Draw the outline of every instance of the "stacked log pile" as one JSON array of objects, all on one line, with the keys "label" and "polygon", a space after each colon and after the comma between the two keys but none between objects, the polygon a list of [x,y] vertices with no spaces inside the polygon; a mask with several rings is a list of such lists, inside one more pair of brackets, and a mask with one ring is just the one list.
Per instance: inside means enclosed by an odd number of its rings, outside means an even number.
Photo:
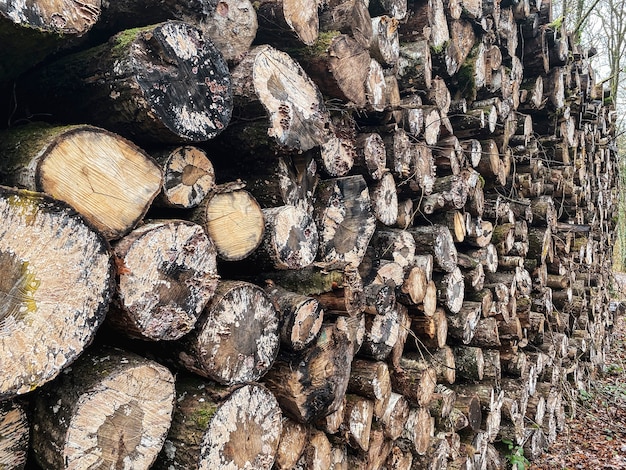
[{"label": "stacked log pile", "polygon": [[0,264],[3,274],[0,280],[0,466],[53,468],[362,469],[504,469],[508,442],[521,446],[529,460],[541,454],[563,429],[571,389],[584,389],[604,362],[614,315],[608,308],[618,171],[614,132],[615,112],[576,39],[552,21],[550,1],[410,0],[189,0],[182,2],[139,0],[121,4],[36,2],[39,8],[0,5],[0,50],[0,78],[7,125],[0,129]]}]

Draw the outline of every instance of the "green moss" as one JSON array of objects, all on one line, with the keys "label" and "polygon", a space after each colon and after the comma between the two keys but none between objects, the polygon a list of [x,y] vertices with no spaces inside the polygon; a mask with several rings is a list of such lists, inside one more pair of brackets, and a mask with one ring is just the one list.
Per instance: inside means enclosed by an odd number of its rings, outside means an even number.
[{"label": "green moss", "polygon": [[41,282],[29,267],[29,262],[18,259],[13,253],[0,252],[0,262],[5,268],[5,275],[0,281],[0,322],[7,318],[11,318],[15,321],[27,321],[28,314],[36,312],[38,307],[35,298],[35,294],[39,287]]},{"label": "green moss", "polygon": [[112,37],[111,40],[112,46],[111,50],[114,55],[122,54],[128,48],[129,44],[136,40],[139,34],[145,31],[149,30],[154,29],[154,25],[150,25],[141,27],[129,29],[121,32]]},{"label": "green moss", "polygon": [[316,41],[313,45],[304,47],[293,51],[288,51],[289,53],[293,53],[296,57],[309,58],[315,58],[324,56],[327,52],[334,38],[341,34],[339,31],[331,30],[332,31],[320,32]]},{"label": "green moss", "polygon": [[449,40],[447,41],[445,41],[442,45],[438,46],[431,46],[431,52],[434,54],[440,54],[447,48],[449,44]]},{"label": "green moss", "polygon": [[193,420],[196,425],[203,430],[207,428],[217,410],[217,405],[208,403],[205,407],[196,410],[193,416]]}]

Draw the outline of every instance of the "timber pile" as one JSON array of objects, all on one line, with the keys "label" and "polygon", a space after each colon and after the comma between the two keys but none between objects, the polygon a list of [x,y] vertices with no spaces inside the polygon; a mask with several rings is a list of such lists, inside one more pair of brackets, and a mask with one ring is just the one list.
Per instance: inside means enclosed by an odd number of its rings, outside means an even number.
[{"label": "timber pile", "polygon": [[503,469],[505,440],[524,447],[527,458],[537,457],[562,431],[571,387],[584,389],[603,363],[614,318],[608,301],[616,204],[615,112],[575,38],[552,22],[550,1],[500,0],[325,0],[204,0],[37,3],[37,7],[0,4],[0,79],[8,126],[0,131],[0,267],[0,369],[0,467],[87,468],[422,469]]}]

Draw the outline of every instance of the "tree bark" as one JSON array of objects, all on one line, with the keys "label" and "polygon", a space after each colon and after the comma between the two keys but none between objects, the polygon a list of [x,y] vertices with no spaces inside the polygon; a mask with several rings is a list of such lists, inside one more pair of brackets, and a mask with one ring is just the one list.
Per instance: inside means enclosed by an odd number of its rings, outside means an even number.
[{"label": "tree bark", "polygon": [[38,463],[44,468],[82,468],[93,466],[119,467],[127,464],[137,468],[148,468],[153,464],[164,443],[171,424],[175,398],[174,377],[168,369],[159,364],[132,353],[112,348],[105,348],[86,353],[52,386],[41,390],[34,399],[33,425],[33,450]]},{"label": "tree bark", "polygon": [[206,141],[215,137],[229,124],[232,111],[232,96],[230,75],[226,62],[213,43],[203,37],[201,30],[189,24],[176,21],[170,21],[160,24],[126,31],[113,36],[106,44],[65,57],[30,75],[17,93],[32,112],[50,113],[57,119],[76,122],[85,121],[111,130],[139,142],[173,143]]},{"label": "tree bark", "polygon": [[4,399],[31,391],[56,377],[62,369],[72,363],[92,341],[108,308],[114,282],[113,265],[106,241],[75,212],[66,205],[41,194],[0,187],[0,212],[3,223],[0,232],[0,263],[4,274],[0,283],[0,297],[2,301],[0,312],[0,355],[3,359],[3,373],[0,382],[0,397]]},{"label": "tree bark", "polygon": [[99,128],[83,125],[61,127],[38,124],[23,126],[3,131],[0,147],[5,157],[0,165],[3,179],[6,184],[17,185],[31,190],[44,192],[71,205],[109,239],[119,238],[132,229],[145,214],[161,188],[162,174],[155,161],[142,150],[122,137]]}]

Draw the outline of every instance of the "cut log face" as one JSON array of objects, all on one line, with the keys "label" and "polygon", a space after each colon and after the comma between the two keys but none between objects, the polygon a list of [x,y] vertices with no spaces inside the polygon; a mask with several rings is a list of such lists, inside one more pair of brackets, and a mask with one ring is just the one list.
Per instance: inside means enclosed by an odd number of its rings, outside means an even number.
[{"label": "cut log face", "polygon": [[359,266],[365,254],[365,250],[375,230],[375,219],[372,213],[369,192],[363,176],[351,176],[319,182],[318,195],[314,212],[320,237],[320,257],[324,262],[340,261],[349,263],[354,266]]},{"label": "cut log face", "polygon": [[234,281],[222,281],[218,286],[215,294],[198,320],[196,329],[180,340],[182,350],[179,354],[179,359],[183,366],[191,371],[224,384],[234,384],[255,381],[265,374],[272,365],[277,355],[280,341],[278,329],[279,325],[278,315],[270,299],[260,287],[250,283]]},{"label": "cut log face", "polygon": [[287,205],[275,208],[263,209],[265,223],[264,238],[261,245],[260,250],[270,262],[275,269],[299,269],[310,265],[316,257],[319,245],[319,238],[317,228],[311,216],[303,209]]},{"label": "cut log face", "polygon": [[328,132],[329,120],[320,91],[298,63],[285,53],[264,44],[252,49],[232,72],[233,90],[237,103],[246,104],[252,101],[260,102],[266,111],[269,121],[268,135],[276,140],[280,145],[298,150],[305,151],[326,142],[330,136]]},{"label": "cut log face", "polygon": [[250,0],[219,0],[214,10],[207,21],[198,23],[206,36],[210,38],[228,62],[239,62],[249,49],[257,33],[258,25],[256,11]]},{"label": "cut log face", "polygon": [[172,419],[172,425],[162,450],[153,468],[161,470],[173,470],[231,468],[251,468],[268,470],[272,465],[278,451],[279,440],[283,429],[281,411],[275,398],[266,388],[256,384],[250,384],[235,389],[222,387],[197,377],[182,375],[177,378],[176,389],[176,406]]},{"label": "cut log face", "polygon": [[[102,129],[89,126],[50,127],[36,124],[4,132],[0,147],[9,157],[1,165],[5,183],[15,184],[33,190],[42,191],[57,199],[67,202],[86,218],[109,239],[119,238],[133,227],[145,214],[150,204],[158,193],[162,182],[162,172],[155,163],[144,151],[125,139]],[[24,142],[29,142],[28,151],[24,150]]]},{"label": "cut log face", "polygon": [[0,283],[0,297],[2,301],[0,311],[0,354],[3,372],[0,381],[0,398],[6,398],[31,391],[52,379],[65,367],[72,363],[92,340],[106,313],[112,292],[113,280],[112,262],[104,239],[96,232],[74,211],[64,204],[39,194],[0,187],[0,213],[3,221],[0,231],[0,263],[3,274]]},{"label": "cut log face", "polygon": [[114,249],[116,259],[118,282],[116,309],[112,309],[108,318],[111,323],[126,334],[149,340],[176,340],[192,330],[198,317],[214,293],[218,282],[215,247],[200,226],[189,222],[169,219],[150,222],[132,232],[117,243]]},{"label": "cut log face", "polygon": [[[54,114],[73,121],[86,121],[114,131],[138,141],[165,142],[206,141],[218,135],[229,123],[232,111],[232,95],[230,75],[226,62],[210,40],[206,39],[197,27],[178,21],[170,21],[160,24],[132,30],[113,36],[108,43],[78,54],[67,56],[31,77],[23,93],[29,95],[30,105],[40,109],[39,101],[55,107]],[[45,89],[46,96],[37,98],[34,93]],[[107,77],[93,81],[93,76]]]},{"label": "cut log face", "polygon": [[194,218],[205,230],[214,243],[219,257],[227,261],[236,261],[246,258],[260,245],[264,232],[264,218],[262,210],[254,197],[244,189],[235,189],[231,191],[226,191],[218,193],[204,200],[196,212]]},{"label": "cut log face", "polygon": [[155,460],[165,440],[171,421],[175,397],[174,378],[170,371],[162,365],[139,356],[116,349],[108,348],[85,354],[54,386],[45,388],[35,397],[33,448],[37,460],[43,468],[87,468],[95,466],[112,467],[128,465],[134,468],[149,468]]},{"label": "cut log face", "polygon": [[0,404],[0,435],[4,436],[0,442],[0,467],[8,469],[24,469],[26,464],[30,440],[30,429],[29,422],[25,409],[16,401],[5,401]]},{"label": "cut log face", "polygon": [[215,188],[215,174],[213,166],[206,153],[201,149],[191,146],[181,146],[154,156],[161,165],[164,174],[161,194],[158,202],[166,206],[186,209],[195,207]]}]

